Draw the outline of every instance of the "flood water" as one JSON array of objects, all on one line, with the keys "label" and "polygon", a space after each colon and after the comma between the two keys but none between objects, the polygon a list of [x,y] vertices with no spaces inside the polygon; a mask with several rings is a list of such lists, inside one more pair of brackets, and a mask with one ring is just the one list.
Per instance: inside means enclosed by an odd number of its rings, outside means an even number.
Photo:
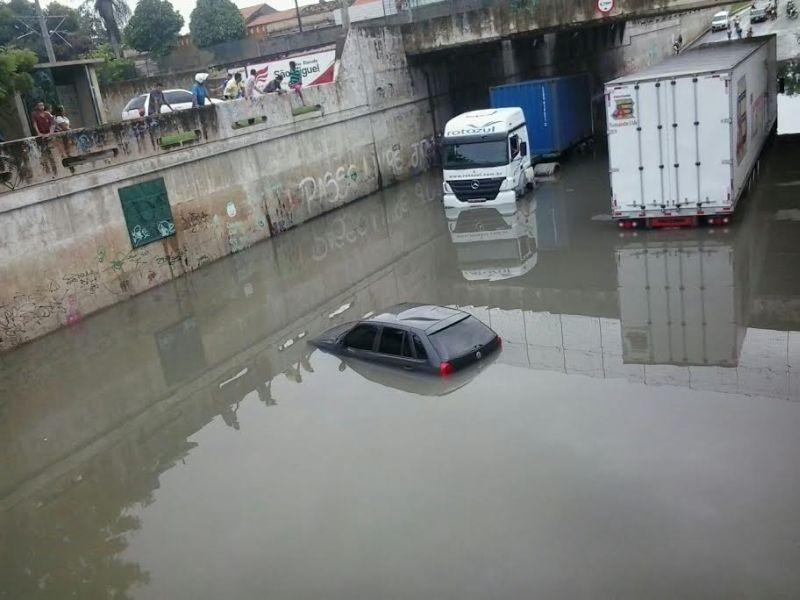
[{"label": "flood water", "polygon": [[[800,587],[800,140],[780,137],[762,162],[760,176],[731,227],[621,234],[609,220],[607,166],[603,154],[566,160],[560,180],[543,184],[510,215],[487,209],[444,215],[437,176],[422,177],[352,205],[0,357],[0,598],[248,599],[253,598],[797,598]],[[500,357],[457,390],[418,386],[382,371],[366,373],[306,345],[307,337],[402,300],[461,306],[490,324],[505,340]]]}]

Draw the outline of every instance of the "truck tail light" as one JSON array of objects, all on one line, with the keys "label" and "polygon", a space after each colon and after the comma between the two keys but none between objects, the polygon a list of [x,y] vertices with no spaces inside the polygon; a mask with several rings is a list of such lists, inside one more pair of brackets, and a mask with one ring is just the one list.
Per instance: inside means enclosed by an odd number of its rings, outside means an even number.
[{"label": "truck tail light", "polygon": [[439,372],[440,376],[449,376],[454,371],[453,365],[449,362],[441,362],[439,368]]}]

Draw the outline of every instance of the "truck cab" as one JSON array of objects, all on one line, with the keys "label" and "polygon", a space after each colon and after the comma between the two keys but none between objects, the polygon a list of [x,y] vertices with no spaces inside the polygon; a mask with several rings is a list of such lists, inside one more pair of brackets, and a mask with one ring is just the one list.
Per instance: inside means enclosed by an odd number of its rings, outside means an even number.
[{"label": "truck cab", "polygon": [[442,142],[442,151],[444,204],[446,208],[462,208],[470,206],[497,206],[513,203],[524,194],[528,185],[533,183],[533,174],[529,152],[529,139],[523,110],[518,107],[478,110],[464,113],[450,120],[446,125]]}]

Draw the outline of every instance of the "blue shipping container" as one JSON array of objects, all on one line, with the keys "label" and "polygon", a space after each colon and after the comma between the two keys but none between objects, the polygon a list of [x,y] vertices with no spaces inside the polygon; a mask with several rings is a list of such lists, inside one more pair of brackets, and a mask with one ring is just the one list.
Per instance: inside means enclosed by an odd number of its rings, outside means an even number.
[{"label": "blue shipping container", "polygon": [[533,80],[490,88],[491,108],[514,107],[521,107],[525,115],[530,142],[532,156],[556,156],[578,142],[592,135],[591,90],[588,74],[573,75]]}]

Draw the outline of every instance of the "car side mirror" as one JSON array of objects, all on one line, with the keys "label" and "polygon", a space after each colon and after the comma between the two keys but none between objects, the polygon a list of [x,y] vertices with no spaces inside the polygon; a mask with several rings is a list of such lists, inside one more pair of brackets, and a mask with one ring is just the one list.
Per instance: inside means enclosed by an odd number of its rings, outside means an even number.
[{"label": "car side mirror", "polygon": [[523,157],[527,156],[528,152],[527,142],[524,141],[520,143],[520,153]]}]

